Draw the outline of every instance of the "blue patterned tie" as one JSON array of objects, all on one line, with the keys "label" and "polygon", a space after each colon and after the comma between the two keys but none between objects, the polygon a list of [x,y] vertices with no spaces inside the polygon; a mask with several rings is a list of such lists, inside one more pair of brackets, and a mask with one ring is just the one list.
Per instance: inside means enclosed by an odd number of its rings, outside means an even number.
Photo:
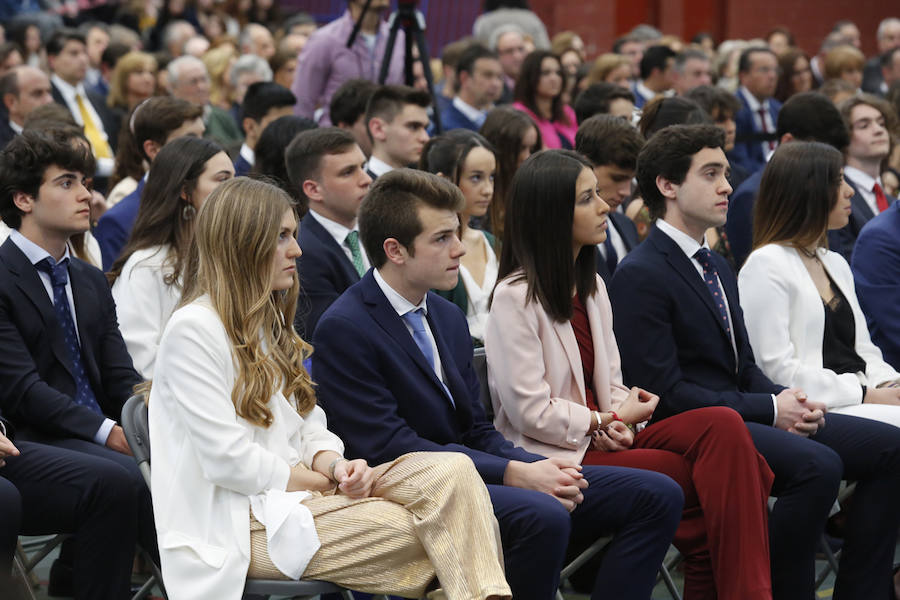
[{"label": "blue patterned tie", "polygon": [[731,333],[728,312],[725,305],[724,295],[719,285],[717,271],[712,262],[711,252],[707,249],[701,247],[693,256],[701,265],[703,269],[703,278],[706,285],[712,296],[722,320],[726,332],[730,338]]},{"label": "blue patterned tie", "polygon": [[[425,326],[424,309],[420,308],[406,313],[401,317],[413,330],[413,339],[416,344],[424,356],[429,366],[434,370],[434,355],[432,346],[425,330]],[[445,383],[438,378],[444,390],[451,402],[455,406],[452,396]]]},{"label": "blue patterned tie", "polygon": [[36,263],[36,268],[50,275],[53,292],[53,301],[55,314],[63,332],[65,344],[71,360],[72,370],[76,386],[74,401],[79,405],[84,406],[102,415],[102,413],[92,390],[82,362],[81,351],[66,292],[66,284],[68,280],[68,257],[58,263],[50,256]]}]

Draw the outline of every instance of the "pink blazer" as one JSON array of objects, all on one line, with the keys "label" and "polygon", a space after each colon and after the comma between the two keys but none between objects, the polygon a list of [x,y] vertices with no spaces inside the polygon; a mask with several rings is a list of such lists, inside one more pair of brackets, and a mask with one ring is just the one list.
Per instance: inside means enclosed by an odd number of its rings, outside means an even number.
[{"label": "pink blazer", "polygon": [[540,131],[544,149],[558,149],[562,147],[559,138],[559,134],[563,135],[569,142],[572,148],[574,148],[577,129],[577,120],[573,109],[568,105],[563,105],[563,111],[568,119],[569,123],[568,125],[553,121],[549,121],[541,118],[523,104],[517,101],[512,104],[514,108],[529,115],[533,120]]},{"label": "pink blazer", "polygon": [[[581,461],[589,445],[590,411],[586,405],[583,369],[575,334],[569,322],[561,323],[553,321],[538,302],[525,302],[527,286],[524,281],[513,283],[508,276],[495,289],[484,338],[488,367],[488,378],[497,429],[508,439],[527,450],[550,457],[560,457]],[[615,410],[627,398],[628,390],[622,383],[620,359],[612,325],[612,312],[605,286],[598,275],[598,292],[588,299],[585,306],[590,324],[594,347],[593,389],[601,411]]]}]

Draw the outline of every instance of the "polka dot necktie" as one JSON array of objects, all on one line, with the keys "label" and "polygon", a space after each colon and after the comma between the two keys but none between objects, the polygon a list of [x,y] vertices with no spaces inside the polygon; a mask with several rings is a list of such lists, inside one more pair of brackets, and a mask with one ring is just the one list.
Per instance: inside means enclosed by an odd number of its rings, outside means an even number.
[{"label": "polka dot necktie", "polygon": [[53,292],[53,302],[55,314],[63,332],[64,341],[71,360],[72,372],[75,380],[76,388],[74,400],[78,405],[84,406],[98,413],[102,413],[92,390],[82,362],[81,350],[77,335],[66,292],[66,284],[68,280],[68,257],[57,263],[52,257],[48,257],[35,264],[36,268],[50,275]]},{"label": "polka dot necktie", "polygon": [[701,248],[692,256],[701,264],[703,271],[703,279],[712,297],[721,318],[725,330],[730,338],[731,333],[729,320],[723,292],[718,282],[718,276],[717,271],[712,262],[711,252],[705,248]]}]

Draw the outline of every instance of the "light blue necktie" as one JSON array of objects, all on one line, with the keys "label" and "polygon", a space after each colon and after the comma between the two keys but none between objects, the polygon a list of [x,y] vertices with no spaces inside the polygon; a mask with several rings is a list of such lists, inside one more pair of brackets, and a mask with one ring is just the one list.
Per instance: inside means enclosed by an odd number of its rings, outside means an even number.
[{"label": "light blue necktie", "polygon": [[[402,315],[402,319],[412,328],[413,332],[412,338],[424,356],[429,366],[434,370],[435,361],[433,349],[425,330],[425,320],[424,309],[418,308]],[[455,407],[452,395],[444,382],[438,377],[439,380],[447,396]]]}]

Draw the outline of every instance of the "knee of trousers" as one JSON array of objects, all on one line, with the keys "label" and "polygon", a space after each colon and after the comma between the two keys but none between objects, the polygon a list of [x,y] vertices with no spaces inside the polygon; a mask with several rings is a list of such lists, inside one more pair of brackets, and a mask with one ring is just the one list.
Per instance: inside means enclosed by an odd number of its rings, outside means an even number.
[{"label": "knee of trousers", "polygon": [[730,445],[741,443],[753,448],[753,442],[746,425],[741,416],[737,411],[727,407],[703,407],[695,410],[707,426],[703,433],[706,436],[712,436],[716,439],[727,440]]},{"label": "knee of trousers", "polygon": [[794,471],[793,484],[803,486],[809,493],[820,497],[834,499],[839,489],[841,480],[843,476],[844,466],[840,456],[832,449],[822,444],[812,443],[804,444],[802,450],[794,454],[794,461],[797,467]]},{"label": "knee of trousers", "polygon": [[644,479],[641,483],[646,500],[644,508],[664,519],[669,520],[676,524],[680,521],[684,503],[684,493],[680,485],[671,478],[663,474],[648,471],[644,474],[651,476]]},{"label": "knee of trousers", "polygon": [[112,461],[98,461],[91,470],[91,480],[88,489],[88,496],[94,499],[98,506],[105,506],[114,505],[120,510],[126,511],[134,518],[138,508],[141,495],[150,493],[145,483],[136,481],[132,472],[128,469]]},{"label": "knee of trousers", "polygon": [[539,492],[530,493],[528,500],[519,505],[513,516],[501,524],[501,529],[513,528],[519,541],[526,536],[533,549],[542,548],[544,552],[552,552],[554,548],[562,551],[567,547],[571,531],[571,514],[555,497]]},{"label": "knee of trousers", "polygon": [[17,532],[21,521],[22,505],[22,500],[19,492],[15,485],[0,476],[0,518],[4,522],[0,524],[0,531],[15,529]]}]

